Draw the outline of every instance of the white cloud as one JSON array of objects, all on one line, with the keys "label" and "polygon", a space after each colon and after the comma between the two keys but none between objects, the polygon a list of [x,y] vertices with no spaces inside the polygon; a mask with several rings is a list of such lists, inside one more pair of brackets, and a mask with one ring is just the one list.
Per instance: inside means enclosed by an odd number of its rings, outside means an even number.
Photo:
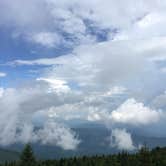
[{"label": "white cloud", "polygon": [[135,125],[145,125],[158,122],[160,120],[162,113],[159,111],[153,110],[143,105],[143,103],[140,103],[138,102],[134,99],[129,99],[126,101],[120,106],[115,110],[111,112],[110,119],[113,123],[121,123]]},{"label": "white cloud", "polygon": [[[140,36],[148,34],[148,36],[156,34],[165,34],[165,22],[164,20],[165,14],[164,10],[166,6],[165,2],[161,2],[156,0],[150,1],[140,0],[136,3],[132,0],[123,1],[121,0],[94,0],[90,2],[88,0],[80,1],[72,0],[69,2],[65,0],[60,1],[54,0],[36,0],[35,2],[32,0],[27,1],[15,0],[14,2],[10,0],[7,0],[0,3],[1,8],[0,15],[2,15],[0,25],[2,26],[13,27],[13,33],[16,33],[25,36],[28,34],[32,34],[32,40],[44,46],[49,47],[57,46],[59,42],[59,37],[65,40],[67,39],[61,34],[70,34],[66,44],[71,42],[75,45],[80,44],[86,42],[94,42],[96,35],[90,33],[90,27],[94,27],[94,29],[102,30],[105,29],[117,29],[121,33],[127,36],[133,36],[135,31]],[[157,33],[155,26],[160,29]],[[110,30],[111,35],[114,33]],[[87,25],[86,21],[89,22]],[[160,17],[162,19],[157,19]]]},{"label": "white cloud", "polygon": [[40,44],[41,45],[49,48],[56,47],[62,43],[63,41],[61,36],[54,32],[53,33],[49,32],[41,32],[39,33],[33,34],[29,36],[29,40],[37,44]]},{"label": "white cloud", "polygon": [[116,147],[121,150],[133,150],[135,149],[135,145],[134,147],[132,139],[130,132],[129,134],[125,129],[114,129],[113,131],[112,129],[111,140],[111,146]]},{"label": "white cloud", "polygon": [[[98,89],[102,87],[107,89],[107,86],[110,86],[118,84],[121,86],[122,82],[127,80],[137,75],[139,76],[144,69],[144,64],[146,60],[142,54],[138,55],[137,48],[133,48],[133,44],[130,42],[123,43],[116,41],[114,42],[105,42],[98,44],[85,45],[78,47],[73,50],[72,54],[61,56],[56,58],[48,59],[25,60],[17,60],[9,63],[9,65],[55,65],[45,72],[44,78],[60,78],[68,82],[74,82],[81,87],[87,87],[85,88],[91,87],[92,90],[98,88]],[[148,68],[150,64],[146,64],[146,68]]]},{"label": "white cloud", "polygon": [[[56,122],[65,121],[78,119],[87,120],[92,120],[88,118],[93,117],[93,122],[94,120],[94,115],[100,113],[100,112],[105,104],[105,98],[113,96],[105,96],[99,93],[98,96],[96,93],[96,99],[91,97],[95,97],[91,94],[85,94],[81,92],[70,91],[67,93],[52,91],[48,92],[49,85],[41,84],[40,85],[38,81],[36,86],[33,83],[33,87],[27,87],[19,89],[3,89],[0,102],[1,107],[0,110],[1,114],[0,121],[0,132],[3,133],[0,137],[0,145],[6,145],[11,144],[17,142],[37,142],[48,144],[53,144],[61,147],[65,149],[73,148],[79,144],[79,140],[76,136],[76,134],[67,127],[60,125]],[[41,126],[44,125],[38,133],[34,128],[36,124]],[[47,122],[52,119],[55,123],[51,123],[49,128]],[[46,133],[48,137],[40,136]],[[55,141],[58,137],[61,140]],[[51,125],[55,130],[55,131],[51,129]],[[6,119],[10,119],[7,122]],[[98,120],[100,119],[95,119],[95,121]],[[16,131],[20,131],[19,133]],[[66,143],[62,142],[65,141]]]},{"label": "white cloud", "polygon": [[164,56],[165,48],[165,38],[159,38],[151,40],[144,40],[122,41],[115,41],[105,42],[98,44],[93,44],[84,46],[76,47],[72,53],[67,55],[62,56],[55,58],[47,58],[32,60],[16,60],[8,64],[13,65],[55,65],[55,67],[51,68],[48,73],[49,74],[43,77],[56,77],[74,81],[84,86],[88,84],[100,83],[107,84],[113,83],[122,84],[122,81],[130,80],[137,76],[137,79],[139,79],[143,76],[147,75],[148,79],[154,72],[158,71],[155,65],[154,60],[152,62],[150,59],[159,57],[160,55]]},{"label": "white cloud", "polygon": [[[37,27],[42,25],[47,25],[47,20],[52,21],[48,19],[50,19],[51,15],[54,19],[53,21],[56,21],[56,19],[63,19],[64,21],[69,20],[82,18],[86,19],[91,18],[95,22],[99,23],[103,26],[119,25],[123,26],[130,23],[131,20],[148,10],[148,8],[152,9],[151,4],[140,0],[137,6],[133,1],[129,0],[125,4],[123,1],[105,0],[104,2],[100,0],[94,0],[90,2],[86,0],[84,1],[77,1],[73,0],[69,2],[65,0],[62,0],[61,2],[50,0],[38,0],[34,2],[31,0],[27,2],[25,0],[23,6],[20,0],[16,0],[15,2],[10,2],[12,1],[8,0],[0,3],[3,7],[2,12],[6,14],[2,21],[11,21],[16,24],[20,26],[25,24],[31,26],[37,26]],[[12,13],[6,13],[8,8]],[[39,20],[38,26],[35,20]],[[119,12],[120,10],[123,14],[123,15]],[[46,16],[48,17],[46,21]],[[112,10],[108,9],[112,8]]]},{"label": "white cloud", "polygon": [[[70,129],[53,121],[49,121],[49,118],[42,122],[43,127],[41,126],[40,130],[35,130],[35,125],[32,121],[34,114],[42,108],[43,109],[58,103],[54,102],[59,99],[58,98],[57,94],[52,94],[48,93],[44,87],[34,87],[36,88],[20,89],[4,89],[0,99],[0,103],[1,107],[0,110],[1,114],[0,119],[0,133],[1,131],[0,140],[0,144],[5,146],[11,144],[19,142],[25,143],[28,142],[38,142],[43,144],[47,144],[56,145],[66,150],[74,150],[79,145],[80,141],[74,132]],[[46,101],[43,101],[43,105],[41,99],[45,99],[46,97]],[[52,98],[52,101],[47,98]],[[59,100],[59,104],[61,103]]]},{"label": "white cloud", "polygon": [[166,23],[165,19],[166,15],[165,11],[161,10],[152,11],[154,10],[150,11],[146,14],[140,19],[138,20],[131,26],[130,27],[123,30],[114,38],[117,40],[127,40],[144,39],[149,39],[153,38],[164,37],[166,36],[166,32],[165,27],[166,27]]},{"label": "white cloud", "polygon": [[49,90],[52,91],[56,91],[57,93],[60,92],[69,92],[70,91],[70,87],[68,86],[66,81],[58,79],[54,79],[53,77],[53,79],[49,78],[37,78],[37,81],[43,81],[49,84],[50,88]]},{"label": "white cloud", "polygon": [[50,123],[46,123],[43,129],[39,130],[39,132],[37,134],[42,143],[42,144],[53,145],[57,144],[56,145],[61,147],[65,150],[69,150],[76,149],[80,142],[80,141],[77,137],[75,133],[68,128],[57,124],[53,122],[48,122]]},{"label": "white cloud", "polygon": [[69,81],[73,81],[83,87],[89,86],[93,86],[92,88],[96,87],[95,85],[99,86],[101,84],[108,85],[125,80],[142,72],[143,67],[141,68],[144,64],[145,60],[141,55],[137,57],[137,52],[134,52],[129,43],[111,42],[105,42],[103,43],[86,46],[77,47],[73,52],[73,55],[68,55],[57,58],[54,62],[61,65],[61,66],[50,69],[50,72],[48,72],[48,77],[54,77],[63,78]]},{"label": "white cloud", "polygon": [[13,62],[9,62],[6,64],[11,65],[13,66],[14,65],[47,65],[45,66],[56,65],[57,63],[57,58],[41,58],[43,59],[29,60],[14,60]]},{"label": "white cloud", "polygon": [[116,86],[114,87],[109,90],[104,94],[102,95],[107,96],[120,95],[125,93],[126,89],[126,88],[118,86]]},{"label": "white cloud", "polygon": [[[45,65],[49,66],[43,74],[41,74],[42,81],[37,81],[37,86],[42,85],[42,87],[45,92],[38,93],[32,96],[31,99],[26,99],[21,106],[24,111],[28,110],[36,113],[36,116],[42,116],[44,120],[48,118],[68,121],[69,120],[80,119],[101,122],[107,125],[111,125],[110,128],[114,127],[118,124],[131,127],[146,126],[159,122],[162,112],[150,108],[142,103],[136,101],[134,98],[139,99],[146,102],[146,93],[156,92],[160,86],[156,88],[157,83],[162,82],[158,78],[161,76],[154,77],[153,73],[156,73],[157,68],[155,62],[151,59],[165,52],[165,38],[157,38],[159,39],[147,40],[112,41],[76,47],[71,54],[66,55],[50,59],[23,60],[18,60],[10,63],[17,65]],[[68,93],[61,93],[65,89],[72,89],[66,92]],[[154,84],[155,88],[149,88],[152,83]],[[53,89],[47,94],[49,88]],[[56,90],[61,90],[59,95]],[[125,102],[123,101],[128,98],[130,99]],[[126,95],[123,99],[120,96]]]},{"label": "white cloud", "polygon": [[145,16],[145,17],[139,21],[137,22],[139,23],[137,23],[140,28],[146,28],[150,26],[152,26],[156,24],[160,23],[160,22],[163,18],[160,17],[162,16],[157,13],[151,13],[146,15]]},{"label": "white cloud", "polygon": [[[45,0],[38,0],[34,2],[33,0],[25,1],[16,0],[13,2],[10,0],[6,0],[8,1],[0,2],[1,9],[0,14],[1,15],[5,16],[1,18],[0,26],[13,28],[12,36],[16,37],[20,37],[30,42],[38,44],[45,47],[50,48],[57,47],[62,44],[68,46],[75,44],[87,42],[92,42],[96,39],[90,36],[90,34],[86,34],[86,27],[82,18],[74,13],[70,10],[70,4],[68,3],[64,4],[64,5],[55,1]],[[64,38],[67,36],[63,36],[64,33],[69,35],[68,39]],[[10,9],[10,13],[8,12]],[[73,4],[73,2],[70,3]]]},{"label": "white cloud", "polygon": [[97,111],[94,107],[89,113],[87,119],[89,121],[95,122],[96,121],[102,121],[104,119],[103,116],[103,112],[101,112]]}]

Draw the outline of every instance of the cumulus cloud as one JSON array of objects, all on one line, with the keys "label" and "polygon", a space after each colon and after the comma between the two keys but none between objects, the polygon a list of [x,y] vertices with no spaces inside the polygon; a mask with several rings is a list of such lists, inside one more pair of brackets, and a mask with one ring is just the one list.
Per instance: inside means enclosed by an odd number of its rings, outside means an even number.
[{"label": "cumulus cloud", "polygon": [[111,120],[115,123],[121,123],[135,125],[145,125],[158,122],[159,121],[162,114],[160,111],[157,111],[149,108],[143,105],[145,104],[137,102],[136,103],[135,99],[129,99],[126,101],[120,106],[115,110],[111,112]]},{"label": "cumulus cloud", "polygon": [[49,48],[56,47],[62,43],[63,41],[62,37],[61,36],[54,32],[55,33],[47,32],[39,32],[41,33],[32,34],[29,36],[30,40],[31,41],[37,44],[40,44],[41,45]]},{"label": "cumulus cloud", "polygon": [[48,123],[46,123],[43,129],[39,130],[39,133],[38,131],[37,135],[39,138],[40,141],[41,139],[42,144],[53,145],[57,144],[56,145],[61,147],[65,150],[67,150],[76,149],[80,142],[81,141],[77,138],[76,134],[67,127],[62,126],[58,124],[51,122]]},{"label": "cumulus cloud", "polygon": [[142,39],[158,37],[164,37],[166,34],[165,28],[166,24],[165,20],[166,14],[164,11],[157,10],[159,11],[150,11],[144,16],[133,24],[130,28],[123,30],[115,37],[115,40],[125,40]]},{"label": "cumulus cloud", "polygon": [[131,99],[128,99],[122,103],[114,110],[109,110],[109,108],[106,109],[106,106],[102,111],[93,109],[93,110],[89,112],[88,119],[91,121],[100,121],[107,124],[108,122],[108,125],[111,129],[114,125],[116,126],[117,124],[121,124],[133,126],[140,126],[144,125],[144,126],[155,123],[159,122],[162,118],[163,114],[163,111],[159,110],[155,110],[148,107],[143,104],[144,103],[138,102],[133,98],[129,98]]},{"label": "cumulus cloud", "polygon": [[73,150],[77,149],[78,146],[81,141],[79,139],[75,132],[74,132],[69,128],[57,123],[53,121],[49,121],[45,123],[44,126],[37,130],[33,124],[30,123],[18,124],[23,126],[17,126],[17,128],[12,131],[8,131],[7,129],[7,132],[12,132],[12,135],[11,133],[7,136],[11,136],[8,138],[4,138],[4,136],[1,136],[0,139],[0,144],[5,146],[6,145],[16,143],[25,143],[30,142],[35,143],[37,142],[41,144],[46,145],[55,146],[55,145],[60,147],[64,149],[65,150]]},{"label": "cumulus cloud", "polygon": [[[67,55],[52,59],[52,63],[59,65],[58,67],[55,66],[48,71],[46,77],[54,77],[63,78],[67,80],[67,81],[71,81],[75,82],[81,86],[91,85],[98,84],[111,84],[115,82],[119,82],[120,80],[124,80],[130,77],[130,76],[134,76],[142,72],[140,65],[143,66],[146,60],[141,56],[137,56],[137,51],[133,51],[132,44],[130,47],[130,43],[110,42],[105,42],[103,43],[90,45],[88,46],[81,46],[76,48],[71,55]],[[36,60],[34,61],[16,61],[16,63],[21,64],[38,64],[42,63],[42,60]],[[121,62],[123,58],[123,63]]]},{"label": "cumulus cloud", "polygon": [[[67,94],[62,91],[48,91],[50,85],[40,82],[36,82],[36,85],[28,87],[18,89],[10,88],[5,89],[1,88],[1,92],[0,101],[1,106],[0,113],[1,111],[0,122],[0,132],[2,133],[0,137],[0,144],[5,146],[11,144],[19,142],[22,143],[31,142],[35,143],[36,142],[43,144],[54,145],[59,146],[66,150],[72,150],[77,148],[80,142],[80,140],[76,133],[74,132],[68,127],[62,123],[65,119],[66,121],[70,120],[79,119],[86,120],[90,120],[90,114],[94,116],[105,104],[104,99],[111,97],[117,94],[118,95],[123,92],[123,88],[113,87],[112,90],[112,94],[106,95],[106,92],[96,94],[96,98],[91,94],[85,94],[81,92],[77,91],[69,91]],[[41,127],[39,129],[36,128],[36,125]],[[98,97],[98,101],[96,100]]]},{"label": "cumulus cloud", "polygon": [[[128,150],[133,150],[137,148],[133,145],[133,141],[130,133],[130,128],[131,130],[134,126],[135,127],[135,131],[137,131],[137,127],[140,128],[138,127],[144,126],[144,130],[146,131],[146,127],[148,131],[148,125],[149,127],[153,125],[154,130],[157,129],[159,123],[163,120],[163,116],[165,116],[165,114],[160,110],[157,111],[146,106],[142,103],[141,102],[137,102],[135,99],[131,98],[132,99],[128,99],[120,105],[117,109],[112,111],[107,110],[106,107],[102,107],[102,111],[94,108],[88,113],[88,120],[91,121],[98,121],[101,123],[105,124],[108,129],[111,130],[111,136],[110,140],[111,142],[111,146],[115,147],[119,149]],[[129,131],[126,131],[125,127],[129,130]],[[157,135],[161,135],[161,133],[159,134]],[[155,131],[152,132],[155,133]]]},{"label": "cumulus cloud", "polygon": [[[28,1],[22,1],[18,0],[14,1],[8,0],[0,3],[2,9],[0,14],[5,16],[1,19],[0,26],[14,28],[11,35],[16,37],[20,37],[24,39],[29,42],[35,43],[45,47],[50,48],[56,47],[62,44],[69,46],[75,43],[75,44],[79,43],[90,42],[94,40],[90,34],[86,34],[86,25],[81,17],[73,13],[70,9],[70,4],[64,2],[60,3],[56,1],[47,0],[35,1],[31,0],[27,2]],[[71,2],[72,5],[75,2]],[[10,13],[8,12],[10,9]],[[66,34],[66,36],[63,35]]]},{"label": "cumulus cloud", "polygon": [[[14,34],[20,34],[17,36],[24,36],[23,38],[32,41],[47,47],[53,47],[59,45],[59,40],[63,39],[68,42],[64,43],[68,45],[87,43],[96,42],[97,35],[93,31],[97,30],[103,32],[106,30],[110,33],[110,37],[116,32],[111,29],[117,30],[120,34],[121,38],[126,35],[126,38],[134,36],[136,38],[135,34],[140,37],[144,35],[147,36],[153,35],[153,36],[165,34],[165,23],[164,19],[165,15],[164,8],[166,6],[165,2],[160,2],[156,0],[150,1],[139,0],[137,4],[133,0],[128,0],[124,2],[121,0],[116,1],[114,0],[94,0],[90,3],[88,0],[80,1],[71,0],[70,2],[63,0],[60,2],[56,0],[37,0],[34,2],[33,0],[25,1],[17,0],[13,1],[7,0],[0,3],[2,9],[0,13],[1,17],[0,25],[2,26],[13,27]],[[156,31],[156,27],[160,29],[160,31]]]},{"label": "cumulus cloud", "polygon": [[[43,121],[40,130],[35,129],[35,124],[32,122],[33,116],[38,110],[41,106],[37,105],[40,104],[40,95],[45,95],[46,99],[48,94],[48,96],[49,96],[48,92],[42,91],[42,89],[38,88],[34,89],[23,89],[19,90],[13,89],[3,89],[3,92],[0,99],[1,108],[0,110],[1,114],[0,119],[1,120],[0,125],[0,130],[1,134],[0,139],[0,144],[2,145],[6,145],[15,143],[19,142],[23,143],[30,142],[38,142],[44,144],[56,145],[59,146],[64,149],[67,150],[72,149],[70,150],[76,149],[80,141],[74,132],[67,127],[63,126],[63,124],[56,123],[55,121],[49,121],[49,119],[46,119],[46,121]],[[31,102],[31,98],[36,98],[39,102],[39,103],[34,103],[34,104]],[[50,100],[45,103],[49,104]],[[44,108],[47,105],[43,105]]]},{"label": "cumulus cloud", "polygon": [[[46,99],[44,94],[38,93],[33,99],[24,101],[23,110],[37,110],[35,114],[44,117],[42,118],[49,117],[64,120],[82,119],[90,121],[99,121],[105,124],[114,126],[119,125],[128,125],[131,127],[135,126],[150,125],[153,123],[159,122],[163,111],[154,110],[133,98],[140,99],[145,102],[147,100],[146,92],[149,96],[149,93],[158,91],[158,88],[151,89],[149,90],[150,85],[153,83],[155,87],[159,80],[154,81],[153,78],[155,78],[152,73],[156,73],[157,67],[155,63],[151,58],[156,57],[161,49],[165,50],[164,46],[165,40],[164,38],[160,41],[159,39],[149,40],[119,41],[112,41],[76,47],[70,54],[51,59],[19,60],[12,62],[12,64],[19,65],[45,65],[49,66],[40,79],[38,77],[38,83],[43,85],[48,93],[49,88],[49,94]],[[65,89],[67,90],[65,94],[61,95],[61,92]],[[33,102],[33,107],[28,106]],[[40,104],[39,104],[38,98],[40,98]],[[60,94],[56,93],[60,90]],[[137,84],[134,83],[137,79]],[[158,74],[157,78],[161,76]]]},{"label": "cumulus cloud", "polygon": [[135,147],[132,140],[131,134],[126,131],[126,129],[117,129],[119,128],[112,130],[111,139],[111,146],[116,147],[121,150],[134,150],[135,148]]},{"label": "cumulus cloud", "polygon": [[[162,54],[165,49],[165,38],[148,40],[119,41],[119,40],[80,46],[75,48],[70,54],[64,55],[56,58],[29,60],[17,60],[12,62],[8,65],[47,65],[46,69],[36,81],[36,86],[33,85],[33,90],[26,92],[28,94],[25,100],[19,104],[24,112],[31,112],[35,116],[31,118],[37,122],[41,118],[45,121],[51,118],[59,121],[67,121],[79,119],[94,122],[101,122],[111,129],[124,125],[128,129],[143,126],[146,127],[159,122],[163,111],[159,111],[143,104],[145,102],[149,99],[146,95],[146,93],[152,98],[151,93],[157,93],[162,86],[156,87],[156,86],[160,81],[160,70],[157,71],[158,67],[154,58]],[[129,130],[126,135],[124,131],[122,133],[125,135],[131,149],[132,145]],[[120,142],[118,146],[122,146],[123,142],[120,137],[116,139]],[[48,138],[48,140],[57,139],[51,134],[52,138]],[[28,132],[32,131],[29,127]],[[149,88],[153,85],[155,88]],[[128,147],[123,147],[124,149],[128,149]],[[20,97],[22,101],[24,97]],[[23,119],[26,115],[22,115]]]},{"label": "cumulus cloud", "polygon": [[150,80],[155,76],[151,76],[156,73],[158,74],[158,77],[160,77],[160,69],[157,73],[157,67],[155,63],[155,58],[160,56],[164,56],[163,52],[165,51],[165,38],[158,38],[160,39],[147,40],[119,41],[112,41],[100,43],[89,45],[80,46],[75,48],[72,53],[62,56],[55,58],[48,58],[29,60],[16,60],[7,64],[12,65],[39,65],[56,66],[49,69],[48,74],[44,77],[58,77],[66,79],[68,81],[70,80],[78,83],[81,85],[99,83],[101,82],[107,84],[115,82],[118,84],[123,84],[123,81],[126,81],[130,79],[137,79],[137,82],[140,84],[139,80],[145,79],[141,77],[147,77],[145,81],[149,79]]}]

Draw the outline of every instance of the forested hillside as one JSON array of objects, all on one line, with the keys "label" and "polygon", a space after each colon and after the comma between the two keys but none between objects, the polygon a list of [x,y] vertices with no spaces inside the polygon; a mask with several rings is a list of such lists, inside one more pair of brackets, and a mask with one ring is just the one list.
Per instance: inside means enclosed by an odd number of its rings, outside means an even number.
[{"label": "forested hillside", "polygon": [[3,149],[0,149],[0,162],[9,161],[18,160],[19,158],[19,153],[14,151],[7,150]]},{"label": "forested hillside", "polygon": [[120,153],[112,155],[95,156],[87,157],[85,156],[81,157],[56,160],[48,160],[40,161],[36,160],[31,147],[30,145],[26,145],[18,161],[9,162],[1,165],[0,166],[166,166],[166,148],[162,148],[158,147],[154,149],[150,150],[145,146],[143,147],[136,153],[129,154],[128,152],[123,151]]}]

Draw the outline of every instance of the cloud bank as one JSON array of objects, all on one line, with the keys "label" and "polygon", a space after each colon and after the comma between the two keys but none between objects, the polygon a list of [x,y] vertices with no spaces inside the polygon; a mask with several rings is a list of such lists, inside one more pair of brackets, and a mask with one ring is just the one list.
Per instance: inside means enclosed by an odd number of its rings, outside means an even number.
[{"label": "cloud bank", "polygon": [[[23,143],[30,142],[38,142],[42,144],[56,145],[61,147],[66,150],[71,150],[76,149],[80,141],[76,134],[66,126],[62,124],[56,123],[53,119],[43,120],[42,125],[39,130],[36,128],[36,124],[32,122],[33,118],[33,114],[37,111],[42,107],[40,103],[40,98],[44,94],[47,101],[48,97],[45,95],[50,95],[46,92],[41,90],[42,89],[23,89],[19,90],[11,89],[2,89],[0,104],[1,104],[1,110],[0,108],[1,113],[0,120],[1,118],[0,127],[1,134],[0,139],[0,145],[7,145],[19,142]],[[33,98],[39,101],[39,103],[36,102],[32,103]],[[46,102],[48,105],[50,101]],[[59,97],[55,95],[55,98]],[[43,105],[44,108],[47,105]]]}]

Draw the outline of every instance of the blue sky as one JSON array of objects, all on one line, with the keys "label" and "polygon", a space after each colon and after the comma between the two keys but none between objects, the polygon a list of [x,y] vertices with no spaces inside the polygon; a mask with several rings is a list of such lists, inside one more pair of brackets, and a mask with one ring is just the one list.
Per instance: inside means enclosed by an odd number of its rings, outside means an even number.
[{"label": "blue sky", "polygon": [[[78,134],[73,132],[69,125],[70,121],[74,122],[83,121],[91,123],[101,123],[105,125],[120,142],[115,141],[117,148],[121,149],[132,150],[136,148],[132,140],[132,131],[140,133],[140,127],[144,128],[143,133],[149,133],[149,136],[154,136],[165,137],[166,133],[162,130],[165,127],[166,89],[165,85],[166,63],[166,57],[165,53],[166,49],[166,3],[163,1],[127,0],[94,0],[90,1],[86,0],[82,1],[70,0],[34,0],[1,0],[0,5],[0,102],[1,107],[0,126],[0,145],[6,145],[18,142],[37,142],[44,144],[56,145],[66,150],[75,150],[81,141]],[[34,128],[39,121],[42,129],[36,133]],[[20,135],[16,132],[19,128]],[[162,129],[159,133],[158,128]],[[127,144],[123,145],[124,140]]]},{"label": "blue sky", "polygon": [[[0,37],[3,42],[0,46],[0,54],[1,72],[7,73],[7,77],[2,78],[1,86],[8,87],[12,87],[17,85],[19,81],[24,81],[36,78],[40,76],[40,72],[32,72],[35,71],[39,71],[44,69],[44,68],[49,66],[42,65],[32,66],[28,66],[20,65],[22,66],[12,65],[6,65],[9,63],[15,60],[21,59],[22,60],[30,60],[46,58],[54,58],[63,55],[71,53],[74,48],[74,47],[78,46],[80,41],[73,38],[75,38],[75,37],[68,33],[58,31],[66,41],[71,43],[73,44],[63,44],[63,43],[57,46],[56,45],[52,47],[43,46],[42,44],[34,43],[31,41],[27,41],[24,37],[25,34],[20,34],[20,36],[14,35],[15,31],[15,26],[14,28],[9,26],[7,26],[7,28],[2,26],[0,30]],[[112,32],[112,38],[116,32],[116,30],[110,29],[101,29],[97,27],[94,26],[92,22],[85,21],[87,34],[90,34],[96,38],[96,42],[101,42],[106,41],[108,37],[108,33]],[[72,41],[75,40],[77,41]]]},{"label": "blue sky", "polygon": [[7,73],[7,76],[2,79],[3,85],[4,86],[14,86],[17,79],[32,79],[36,76],[35,72],[34,74],[28,72],[32,70],[39,70],[46,67],[42,65],[38,66],[30,66],[32,67],[26,66],[14,66],[6,65],[6,64],[18,59],[27,60],[31,60],[41,58],[47,58],[56,57],[65,54],[71,50],[73,48],[65,48],[61,47],[48,49],[39,45],[33,44],[29,42],[27,42],[21,38],[13,38],[12,34],[14,29],[10,28],[5,28],[1,27],[0,33],[0,37],[2,42],[0,46],[0,54],[1,60],[0,58],[1,68],[1,72]]}]

